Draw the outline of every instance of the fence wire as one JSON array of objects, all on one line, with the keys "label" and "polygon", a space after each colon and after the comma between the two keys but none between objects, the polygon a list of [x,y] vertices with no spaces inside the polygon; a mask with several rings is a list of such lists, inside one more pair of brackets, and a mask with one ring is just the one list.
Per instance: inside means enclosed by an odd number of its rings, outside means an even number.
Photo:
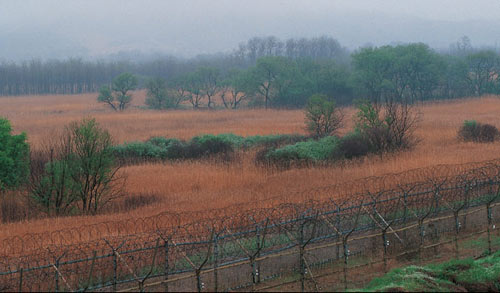
[{"label": "fence wire", "polygon": [[359,262],[380,264],[383,271],[387,271],[396,257],[411,257],[420,261],[431,249],[436,254],[445,237],[446,244],[450,244],[456,256],[460,256],[459,240],[468,235],[466,231],[484,230],[487,235],[487,251],[491,253],[496,244],[492,239],[492,231],[496,229],[498,204],[500,197],[500,160],[460,165],[443,165],[339,184],[302,192],[308,200],[300,202],[281,203],[269,208],[244,209],[240,205],[218,210],[194,213],[163,213],[157,216],[120,222],[110,222],[47,233],[31,234],[3,240],[0,250],[0,291],[125,291],[129,290],[198,291],[258,290],[264,281],[282,280],[281,284],[288,283],[283,276],[297,275],[298,290],[321,290],[322,286],[316,269],[326,264],[335,266],[339,282],[345,289],[351,284],[349,271]]}]

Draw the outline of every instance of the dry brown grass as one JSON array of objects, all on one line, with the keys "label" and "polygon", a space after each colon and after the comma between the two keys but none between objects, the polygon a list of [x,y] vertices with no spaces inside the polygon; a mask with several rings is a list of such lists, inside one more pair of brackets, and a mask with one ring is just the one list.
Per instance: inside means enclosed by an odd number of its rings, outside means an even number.
[{"label": "dry brown grass", "polygon": [[249,110],[233,111],[229,110],[211,111],[205,110],[159,111],[139,109],[145,98],[145,93],[142,91],[134,93],[133,105],[123,113],[115,112],[105,105],[96,101],[97,94],[53,96],[7,97],[0,97],[0,116],[8,117],[16,131],[27,131],[30,143],[35,146],[45,139],[62,130],[69,122],[91,116],[111,132],[117,143],[136,140],[145,140],[152,136],[163,136],[187,139],[197,134],[229,132],[245,136],[250,135],[278,133],[296,133],[303,132],[303,117],[301,111]]},{"label": "dry brown grass", "polygon": [[[426,104],[421,106],[422,118],[417,135],[422,141],[414,150],[383,157],[372,156],[361,161],[352,162],[345,166],[330,166],[294,169],[283,171],[262,169],[253,164],[253,153],[242,154],[240,160],[228,165],[205,161],[192,161],[158,164],[145,164],[122,168],[129,177],[126,188],[129,194],[153,194],[156,198],[155,203],[131,211],[100,215],[93,217],[77,217],[34,220],[27,223],[16,223],[3,225],[0,234],[0,239],[30,232],[44,232],[94,223],[155,215],[164,211],[194,211],[225,207],[239,203],[253,202],[258,206],[266,206],[276,203],[265,200],[283,194],[283,201],[298,201],[307,196],[300,191],[350,180],[442,164],[453,164],[482,161],[497,158],[500,151],[500,144],[479,144],[459,142],[456,138],[457,131],[463,121],[473,119],[500,127],[500,99],[491,95],[485,98]],[[88,116],[94,117],[113,134],[117,142],[144,140],[152,136],[159,135],[186,139],[201,133],[219,133],[232,132],[243,136],[261,134],[284,133],[304,133],[304,116],[301,110],[173,111],[157,112],[133,107],[124,113],[115,113],[96,102],[96,94],[73,96],[51,96],[0,98],[0,116],[5,116],[11,120],[15,131],[26,131],[34,148],[42,141],[61,130],[70,122]],[[346,109],[348,115],[344,133],[353,127],[352,116],[354,109]],[[135,107],[144,101],[144,92],[138,92]]]}]

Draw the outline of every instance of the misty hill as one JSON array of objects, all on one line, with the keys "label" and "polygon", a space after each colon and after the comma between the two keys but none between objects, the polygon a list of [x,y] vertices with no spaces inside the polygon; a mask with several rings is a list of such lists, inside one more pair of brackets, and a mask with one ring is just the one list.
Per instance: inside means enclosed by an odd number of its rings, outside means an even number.
[{"label": "misty hill", "polygon": [[226,17],[214,17],[208,22],[199,20],[181,21],[177,25],[159,20],[152,23],[145,24],[138,21],[124,24],[119,28],[114,25],[103,25],[97,29],[96,23],[85,26],[75,25],[61,26],[41,25],[35,29],[29,25],[17,26],[0,26],[0,60],[24,60],[33,58],[50,59],[63,59],[69,57],[79,57],[95,59],[112,57],[141,58],[145,55],[156,55],[163,54],[181,57],[191,57],[201,54],[213,54],[219,52],[228,52],[238,47],[239,43],[243,42],[254,36],[274,35],[280,38],[316,37],[322,35],[331,35],[351,50],[368,44],[377,45],[417,42],[424,42],[437,49],[447,49],[451,43],[456,41],[463,35],[469,36],[474,46],[495,48],[500,41],[500,20],[453,21],[431,20],[412,16],[387,14],[372,12],[358,12],[354,14],[330,13],[326,11],[316,13],[312,19],[310,14],[263,13],[257,20],[241,19],[241,13]]}]

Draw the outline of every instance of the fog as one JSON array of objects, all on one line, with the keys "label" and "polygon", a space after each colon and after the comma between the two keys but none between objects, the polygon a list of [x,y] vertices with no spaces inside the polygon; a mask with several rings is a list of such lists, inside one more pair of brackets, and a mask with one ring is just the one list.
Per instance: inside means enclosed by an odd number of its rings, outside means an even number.
[{"label": "fog", "polygon": [[36,58],[42,59],[75,57],[92,58],[101,58],[125,52],[129,54],[167,54],[182,57],[191,57],[196,55],[230,51],[251,37],[273,35],[282,39],[294,37],[311,37],[326,35],[336,38],[342,45],[352,49],[369,44],[374,45],[414,42],[424,42],[435,48],[448,48],[450,44],[466,34],[475,46],[497,47],[500,43],[500,0],[494,0],[315,0],[311,1],[295,0],[185,0],[173,1],[151,0],[134,1],[116,0],[99,1],[95,0],[50,1],[28,0],[20,1],[0,0],[0,60],[22,60]]}]

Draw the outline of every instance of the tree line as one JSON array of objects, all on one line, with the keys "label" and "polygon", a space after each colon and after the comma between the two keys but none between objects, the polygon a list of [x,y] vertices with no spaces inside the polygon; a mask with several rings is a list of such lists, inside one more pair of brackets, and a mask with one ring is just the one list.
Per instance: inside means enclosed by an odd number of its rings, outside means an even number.
[{"label": "tree line", "polygon": [[214,66],[201,66],[194,70],[171,80],[159,80],[147,83],[148,95],[148,105],[154,108],[169,108],[178,106],[180,102],[185,101],[195,109],[200,107],[215,108],[214,97],[220,96],[219,107],[234,109],[243,104],[252,106],[284,108],[299,108],[305,106],[309,97],[316,94],[321,94],[335,100],[340,105],[350,104],[360,97],[379,104],[387,101],[411,103],[441,99],[450,99],[500,93],[500,55],[493,51],[472,51],[463,55],[440,54],[421,43],[403,45],[363,48],[350,55],[351,61],[348,65],[332,59],[292,58],[281,56],[266,56],[258,58],[255,64],[243,69],[233,69],[225,72]]},{"label": "tree line", "polygon": [[[61,61],[54,60],[45,62],[35,60],[19,64],[9,63],[0,64],[0,95],[51,94],[67,94],[97,92],[105,86],[110,90],[117,76],[124,72],[132,74],[138,79],[133,86],[148,89],[148,106],[159,109],[174,108],[182,104],[189,105],[194,109],[221,107],[235,109],[244,104],[253,107],[304,107],[312,94],[322,94],[336,100],[337,104],[349,104],[359,97],[381,102],[387,99],[413,102],[440,99],[447,99],[500,93],[500,55],[492,50],[480,50],[472,48],[468,39],[464,38],[452,46],[448,52],[438,52],[423,43],[417,43],[389,46],[361,48],[350,53],[331,37],[281,40],[273,36],[262,38],[252,38],[231,53],[201,56],[187,60],[168,57],[137,63],[126,61],[95,62],[72,59]],[[111,92],[102,95],[110,97]]]}]

